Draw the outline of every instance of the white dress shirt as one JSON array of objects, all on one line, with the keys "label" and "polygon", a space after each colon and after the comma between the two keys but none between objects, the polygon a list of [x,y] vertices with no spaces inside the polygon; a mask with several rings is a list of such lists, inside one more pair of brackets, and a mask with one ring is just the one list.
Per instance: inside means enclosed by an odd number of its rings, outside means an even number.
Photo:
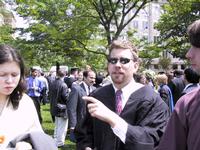
[{"label": "white dress shirt", "polygon": [[[144,86],[143,84],[138,83],[133,80],[135,79],[132,79],[130,83],[120,90],[122,90],[122,112],[124,107],[125,106],[131,94],[140,88]],[[127,130],[128,128],[128,123],[124,120],[121,118],[117,121],[117,123],[112,129],[115,135],[116,135],[120,138],[123,143],[125,143]],[[117,89],[113,84],[113,86],[115,90],[115,92],[120,89]]]}]

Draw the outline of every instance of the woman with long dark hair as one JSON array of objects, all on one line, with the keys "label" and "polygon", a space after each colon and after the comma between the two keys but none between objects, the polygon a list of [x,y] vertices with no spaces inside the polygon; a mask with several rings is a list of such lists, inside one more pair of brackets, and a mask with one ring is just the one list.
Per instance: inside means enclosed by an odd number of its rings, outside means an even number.
[{"label": "woman with long dark hair", "polygon": [[9,142],[21,134],[28,133],[32,131],[39,131],[43,132],[42,128],[39,121],[35,107],[31,98],[25,94],[25,88],[26,90],[24,75],[25,77],[25,69],[23,61],[21,57],[13,47],[6,45],[0,45],[0,139],[0,149],[6,148]]}]

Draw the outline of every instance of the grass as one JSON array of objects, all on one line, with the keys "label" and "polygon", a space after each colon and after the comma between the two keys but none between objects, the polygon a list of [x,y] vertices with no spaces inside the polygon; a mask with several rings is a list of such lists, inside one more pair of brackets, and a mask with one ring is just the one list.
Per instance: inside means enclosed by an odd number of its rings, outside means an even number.
[{"label": "grass", "polygon": [[[43,119],[43,123],[42,125],[45,132],[46,133],[50,135],[51,136],[53,135],[54,129],[54,123],[52,121],[50,113],[50,105],[48,104],[44,105],[41,105],[41,111]],[[69,150],[75,150],[75,144],[69,141],[69,135],[67,134],[65,142],[66,148],[64,149]]]}]

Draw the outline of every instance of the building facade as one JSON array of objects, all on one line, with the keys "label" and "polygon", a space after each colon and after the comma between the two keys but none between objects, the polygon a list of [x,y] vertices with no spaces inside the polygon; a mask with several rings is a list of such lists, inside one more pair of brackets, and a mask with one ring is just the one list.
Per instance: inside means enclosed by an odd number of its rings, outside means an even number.
[{"label": "building facade", "polygon": [[[132,21],[127,27],[125,31],[130,30],[128,29],[133,29],[136,31],[135,36],[140,39],[145,39],[150,43],[156,42],[159,38],[160,33],[154,28],[154,24],[158,22],[163,12],[162,7],[163,3],[164,4],[168,2],[165,0],[158,0],[157,2],[153,2],[149,3],[146,7],[139,12],[137,17],[135,17]],[[161,58],[167,58],[171,60],[171,64],[169,65],[169,69],[184,69],[185,67],[185,62],[179,58],[173,58],[173,57],[169,52],[165,51],[163,51],[160,55]],[[159,71],[163,69],[159,64],[159,62],[160,58],[156,58],[152,60],[150,65],[148,69],[151,69],[155,71]],[[133,8],[132,12],[133,14],[135,10]]]}]

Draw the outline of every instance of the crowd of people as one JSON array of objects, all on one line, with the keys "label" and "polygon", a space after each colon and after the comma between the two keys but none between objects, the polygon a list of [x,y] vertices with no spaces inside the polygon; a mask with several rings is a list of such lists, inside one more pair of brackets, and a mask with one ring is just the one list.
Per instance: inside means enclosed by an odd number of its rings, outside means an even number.
[{"label": "crowd of people", "polygon": [[[76,144],[76,150],[184,150],[197,150],[200,146],[199,133],[198,127],[199,105],[200,53],[200,20],[197,20],[188,27],[188,33],[191,46],[186,55],[192,65],[183,70],[176,70],[151,74],[145,71],[140,71],[140,60],[137,47],[131,41],[119,39],[113,41],[109,47],[109,54],[107,60],[107,67],[108,75],[104,77],[104,74],[95,72],[95,70],[88,65],[85,69],[71,68],[69,72],[57,66],[56,74],[50,72],[48,76],[36,68],[30,68],[30,76],[25,76],[25,68],[22,57],[18,54],[17,50],[10,46],[6,45],[0,45],[0,149],[15,148],[19,150],[34,149],[50,149],[64,148],[67,132],[69,131],[69,139]],[[43,130],[41,125],[43,121],[40,106],[50,102],[50,114],[55,125],[54,131],[54,135],[47,135]],[[45,141],[41,143],[39,139],[41,139]]]}]

